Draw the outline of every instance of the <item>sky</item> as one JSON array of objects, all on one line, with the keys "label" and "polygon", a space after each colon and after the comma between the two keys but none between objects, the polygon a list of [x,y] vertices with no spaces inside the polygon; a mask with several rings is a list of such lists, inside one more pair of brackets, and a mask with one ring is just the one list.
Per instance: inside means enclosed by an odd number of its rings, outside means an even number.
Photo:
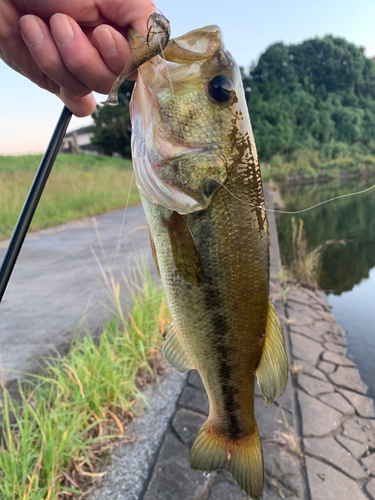
[{"label": "sky", "polygon": [[[306,39],[327,34],[343,37],[349,41],[365,48],[365,54],[369,57],[375,56],[375,0],[234,0],[230,1],[216,0],[207,1],[197,0],[155,0],[157,6],[170,21],[173,37],[177,37],[191,30],[212,24],[218,24],[223,32],[226,47],[241,66],[248,68],[252,62],[256,62],[262,52],[273,43],[281,41],[287,44],[300,42]],[[58,98],[39,88],[11,69],[0,59],[0,155],[24,154],[41,152],[45,150],[62,109],[62,104]],[[68,130],[73,130],[92,123],[91,118],[73,118]],[[103,96],[96,94],[97,102],[103,101]]]}]

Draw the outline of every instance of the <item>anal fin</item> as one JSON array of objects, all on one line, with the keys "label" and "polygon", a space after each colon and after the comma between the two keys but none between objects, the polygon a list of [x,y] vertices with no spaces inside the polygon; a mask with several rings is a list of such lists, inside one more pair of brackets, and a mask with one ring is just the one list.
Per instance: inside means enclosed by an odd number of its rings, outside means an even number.
[{"label": "anal fin", "polygon": [[170,325],[162,351],[164,357],[166,361],[174,367],[182,374],[183,374],[190,370],[195,368],[186,351],[181,342],[177,332],[173,325]]},{"label": "anal fin", "polygon": [[288,373],[288,362],[285,350],[283,334],[280,323],[273,306],[269,300],[268,316],[267,320],[266,335],[261,359],[256,369],[257,380],[266,407],[268,406],[284,392],[287,383]]}]

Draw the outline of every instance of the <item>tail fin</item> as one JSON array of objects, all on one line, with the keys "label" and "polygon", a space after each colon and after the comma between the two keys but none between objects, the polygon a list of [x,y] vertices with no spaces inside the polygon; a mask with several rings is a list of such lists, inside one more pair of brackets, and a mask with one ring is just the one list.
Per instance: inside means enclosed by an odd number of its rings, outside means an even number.
[{"label": "tail fin", "polygon": [[261,498],[263,486],[263,460],[261,443],[259,434],[256,426],[252,435],[238,440],[231,440],[213,430],[209,422],[207,420],[202,426],[193,445],[190,456],[190,464],[193,469],[209,472],[219,469],[225,469],[229,471],[242,490],[253,499],[257,500]]}]

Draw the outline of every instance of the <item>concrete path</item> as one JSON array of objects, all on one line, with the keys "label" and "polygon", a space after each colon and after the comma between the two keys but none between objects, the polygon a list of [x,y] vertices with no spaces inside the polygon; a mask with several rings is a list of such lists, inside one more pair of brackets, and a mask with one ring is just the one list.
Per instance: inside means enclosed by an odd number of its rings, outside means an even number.
[{"label": "concrete path", "polygon": [[[38,365],[38,358],[57,348],[60,348],[70,340],[72,331],[79,325],[83,328],[90,328],[94,334],[100,327],[107,314],[100,302],[110,303],[107,294],[109,288],[105,286],[100,267],[94,255],[105,269],[110,266],[116,279],[123,283],[121,271],[128,276],[136,266],[147,260],[155,273],[149,246],[149,237],[143,210],[140,205],[128,208],[124,217],[124,210],[120,210],[96,217],[97,229],[92,218],[88,218],[29,234],[27,237],[0,307],[0,340],[2,363],[3,368],[24,371],[35,370]],[[8,242],[4,241],[0,243],[0,259],[2,259]],[[17,375],[13,373],[6,373],[7,382],[12,381]],[[121,288],[125,293],[125,284]]]}]

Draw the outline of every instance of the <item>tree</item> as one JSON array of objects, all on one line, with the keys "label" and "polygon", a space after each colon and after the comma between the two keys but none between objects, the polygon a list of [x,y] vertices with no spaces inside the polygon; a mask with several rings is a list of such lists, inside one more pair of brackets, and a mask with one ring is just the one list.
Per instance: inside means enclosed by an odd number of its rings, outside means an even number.
[{"label": "tree", "polygon": [[285,45],[281,42],[271,45],[260,57],[258,62],[247,75],[242,70],[245,91],[260,158],[267,161],[276,154],[291,155],[294,151],[312,149],[323,151],[323,145],[337,142],[360,147],[363,153],[375,152],[375,63],[365,57],[363,48],[350,43],[343,39],[329,35],[322,38],[314,38],[295,45]]},{"label": "tree", "polygon": [[123,157],[131,157],[130,141],[131,133],[131,127],[129,107],[132,92],[134,85],[134,81],[124,81],[119,90],[119,103],[117,107],[103,106],[98,107],[92,115],[95,123],[94,128],[94,135],[91,142],[98,148],[99,152],[108,155],[118,154]]}]

